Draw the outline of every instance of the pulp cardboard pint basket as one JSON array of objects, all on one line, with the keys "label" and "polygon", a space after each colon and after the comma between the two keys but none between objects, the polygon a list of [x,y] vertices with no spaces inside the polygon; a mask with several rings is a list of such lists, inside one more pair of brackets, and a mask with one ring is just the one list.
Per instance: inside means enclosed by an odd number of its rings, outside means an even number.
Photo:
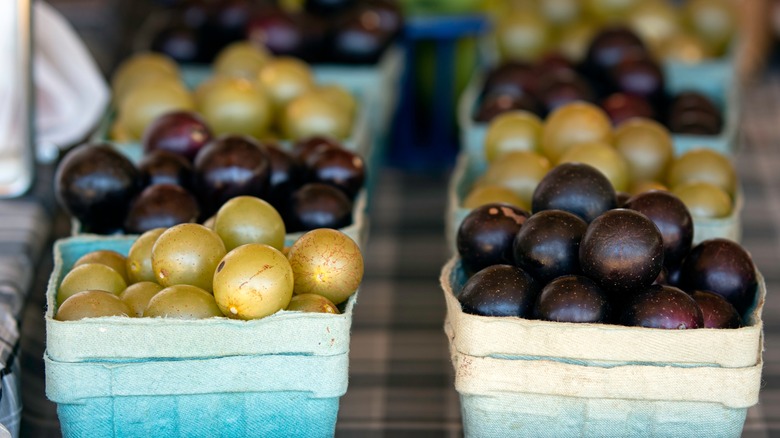
[{"label": "pulp cardboard pint basket", "polygon": [[134,236],[109,237],[81,236],[59,240],[54,247],[54,267],[47,290],[45,373],[47,397],[56,403],[63,434],[67,437],[147,437],[152,436],[221,437],[331,437],[334,433],[340,398],[347,390],[350,331],[356,293],[343,306],[341,315],[283,311],[259,320],[244,321],[221,318],[198,320],[168,320],[161,318],[100,317],[73,321],[55,321],[57,289],[63,277],[79,257],[93,250],[108,249],[126,254],[134,241]]},{"label": "pulp cardboard pint basket", "polygon": [[531,320],[511,317],[486,317],[463,313],[456,297],[466,280],[458,258],[453,258],[443,268],[440,279],[447,306],[445,326],[455,373],[455,387],[459,394],[465,434],[471,437],[618,437],[639,436],[662,437],[738,437],[741,433],[748,408],[757,403],[761,380],[763,339],[761,314],[766,293],[764,281],[760,274],[756,299],[746,315],[746,326],[738,329],[665,330],[602,324],[578,324]]},{"label": "pulp cardboard pint basket", "polygon": [[[457,250],[456,243],[457,232],[462,222],[472,209],[463,208],[463,202],[474,185],[487,168],[487,163],[483,160],[462,152],[458,156],[448,187],[447,214],[445,225],[448,243],[451,253],[455,254]],[[725,238],[739,242],[742,236],[741,217],[744,201],[743,191],[737,190],[731,212],[728,216],[721,218],[715,218],[693,217],[694,234],[693,239],[693,245],[711,238]]]}]

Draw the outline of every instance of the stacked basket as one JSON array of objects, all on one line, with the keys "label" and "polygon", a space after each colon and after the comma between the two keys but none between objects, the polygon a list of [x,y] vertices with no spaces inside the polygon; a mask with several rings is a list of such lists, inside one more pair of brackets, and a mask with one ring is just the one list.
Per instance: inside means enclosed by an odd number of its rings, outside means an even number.
[{"label": "stacked basket", "polygon": [[[446,235],[453,257],[441,270],[440,283],[448,309],[444,326],[454,370],[454,385],[459,394],[465,435],[476,437],[645,436],[664,437],[689,436],[740,437],[748,409],[757,403],[761,382],[763,339],[761,314],[767,290],[759,273],[755,300],[743,316],[745,326],[735,329],[664,330],[595,323],[572,323],[512,317],[482,316],[465,312],[457,298],[469,278],[456,251],[456,236],[461,223],[471,210],[462,206],[471,188],[488,167],[484,147],[488,123],[475,121],[487,76],[477,72],[457,106],[462,149],[449,185]],[[736,152],[740,100],[739,83],[734,73],[734,52],[723,57],[696,64],[666,62],[663,66],[667,95],[693,90],[708,97],[720,110],[724,126],[718,135],[672,134],[675,156],[702,146],[730,156]],[[737,188],[730,216],[719,219],[694,218],[694,244],[718,236],[740,241],[742,197]],[[488,43],[487,57],[496,65],[497,54]],[[535,21],[521,21],[518,15],[518,29],[526,22],[533,33]]]}]

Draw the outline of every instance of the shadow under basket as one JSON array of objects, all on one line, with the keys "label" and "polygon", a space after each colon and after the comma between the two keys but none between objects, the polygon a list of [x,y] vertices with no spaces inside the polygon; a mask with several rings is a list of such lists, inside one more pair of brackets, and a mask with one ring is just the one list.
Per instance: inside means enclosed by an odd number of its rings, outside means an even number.
[{"label": "shadow under basket", "polygon": [[466,280],[458,259],[453,257],[443,268],[440,279],[447,306],[445,326],[455,373],[455,387],[460,396],[464,430],[467,437],[624,437],[635,436],[658,437],[740,437],[748,408],[757,403],[761,382],[763,340],[761,314],[766,293],[761,274],[754,304],[745,312],[746,327],[735,329],[666,330],[603,324],[579,324],[532,320],[513,317],[490,317],[464,314],[456,297]]},{"label": "shadow under basket", "polygon": [[357,293],[342,305],[342,314],[307,313],[283,310],[265,318],[249,321],[215,318],[199,320],[169,320],[162,318],[101,317],[70,321],[55,320],[57,290],[64,276],[81,255],[97,249],[110,249],[126,255],[136,236],[103,237],[79,236],[59,240],[54,247],[54,267],[47,292],[45,372],[47,397],[55,403],[64,437],[139,437],[160,436],[207,437],[333,437],[340,398],[347,390],[351,320]]}]

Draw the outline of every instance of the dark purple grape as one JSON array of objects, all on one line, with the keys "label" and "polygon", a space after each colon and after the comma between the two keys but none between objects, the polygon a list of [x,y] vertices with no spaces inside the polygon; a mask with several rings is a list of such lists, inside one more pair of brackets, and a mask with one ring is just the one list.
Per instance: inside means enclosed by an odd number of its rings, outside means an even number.
[{"label": "dark purple grape", "polygon": [[670,130],[674,133],[697,135],[715,135],[721,132],[723,126],[723,122],[721,112],[713,102],[706,96],[697,92],[690,91],[677,94],[669,105],[666,123]]},{"label": "dark purple grape", "polygon": [[562,322],[585,323],[604,323],[608,321],[610,314],[610,304],[607,294],[596,285],[593,281],[586,277],[575,275],[569,275],[557,278],[546,285],[539,296],[535,308],[535,315],[538,319]]},{"label": "dark purple grape", "polygon": [[503,94],[514,96],[520,96],[535,92],[538,78],[538,72],[530,65],[522,63],[512,62],[508,62],[502,64],[488,72],[482,91],[482,95]]},{"label": "dark purple grape", "polygon": [[153,120],[145,130],[142,141],[145,153],[149,153],[156,150],[164,150],[181,155],[192,161],[200,150],[212,139],[212,134],[205,121],[196,113],[189,111],[174,111],[162,115]]},{"label": "dark purple grape", "polygon": [[179,185],[169,184],[157,184],[148,187],[135,199],[124,223],[124,228],[127,233],[134,234],[140,234],[155,228],[168,228],[179,224],[196,222],[199,218],[200,211],[197,201],[193,195]]},{"label": "dark purple grape", "polygon": [[618,126],[629,119],[638,117],[650,119],[654,119],[657,117],[655,109],[644,98],[624,93],[612,93],[603,100],[600,105],[607,114],[614,126]]},{"label": "dark purple grape", "polygon": [[619,208],[625,208],[625,203],[630,199],[632,195],[630,193],[624,192],[617,192],[616,195],[616,207]]},{"label": "dark purple grape", "polygon": [[714,292],[722,296],[734,306],[741,315],[753,304],[756,295],[757,285],[755,266],[750,255],[740,244],[727,239],[717,238],[703,241],[692,248],[682,265],[680,283],[686,291],[705,290]]},{"label": "dark purple grape", "polygon": [[266,196],[269,189],[271,169],[270,160],[264,147],[251,137],[242,135],[224,135],[215,139],[204,147],[198,154],[195,160],[195,192],[198,196],[205,217],[210,217],[226,202],[231,198],[242,195],[261,197]]},{"label": "dark purple grape", "polygon": [[716,135],[722,130],[722,120],[720,115],[707,112],[696,109],[691,109],[684,111],[677,111],[670,114],[667,123],[668,127],[671,132],[676,134],[703,135],[707,136]]},{"label": "dark purple grape", "polygon": [[308,169],[308,180],[312,182],[318,182],[331,185],[343,191],[350,199],[354,199],[363,186],[365,179],[365,166],[362,158],[355,153],[341,148],[329,148],[318,153],[312,156],[311,163]]},{"label": "dark purple grape", "polygon": [[58,203],[72,216],[80,221],[83,232],[105,234],[116,232],[121,229],[131,202],[141,188],[142,184],[140,172],[136,168],[126,157],[106,144],[83,144],[69,151],[58,165],[55,176],[55,190]]},{"label": "dark purple grape", "polygon": [[318,183],[310,183],[304,185],[294,192],[283,215],[287,231],[292,232],[307,231],[318,228],[327,228],[340,229],[352,224],[352,212],[353,204],[343,192],[329,185]]},{"label": "dark purple grape", "polygon": [[513,242],[516,235],[529,215],[526,211],[509,204],[497,203],[489,203],[475,208],[464,218],[458,229],[456,239],[457,249],[467,272],[475,272],[495,264],[514,264],[513,249]]},{"label": "dark purple grape", "polygon": [[511,316],[525,318],[532,318],[533,308],[539,292],[539,287],[535,280],[521,269],[511,265],[494,265],[481,270],[470,277],[458,295],[458,299],[464,312],[471,314],[486,316]]},{"label": "dark purple grape", "polygon": [[669,192],[663,191],[649,191],[634,196],[627,201],[625,208],[637,211],[648,217],[658,228],[662,235],[664,248],[664,264],[670,266],[678,266],[691,249],[693,234],[693,220],[685,204],[676,196]]},{"label": "dark purple grape", "polygon": [[193,177],[194,173],[192,163],[182,156],[174,153],[163,150],[155,150],[145,155],[139,164],[138,168],[146,185],[165,184],[172,184],[181,186],[187,189],[191,189],[193,181]]},{"label": "dark purple grape", "polygon": [[629,95],[633,95],[641,98],[656,108],[660,107],[665,97],[665,80],[663,72],[659,64],[651,58],[647,56],[633,56],[624,59],[611,69],[611,79],[614,85],[614,89],[619,92]]},{"label": "dark purple grape", "polygon": [[535,214],[529,217],[522,226],[514,239],[513,250],[515,264],[533,276],[543,284],[548,282],[560,276],[580,273],[579,258],[579,248],[580,242],[588,226],[586,222],[576,215],[560,210],[547,210]]},{"label": "dark purple grape", "polygon": [[715,293],[707,291],[694,291],[691,295],[693,299],[697,302],[702,312],[704,321],[704,328],[738,328],[742,326],[742,319],[734,306],[719,295]]},{"label": "dark purple grape", "polygon": [[249,20],[246,29],[246,39],[259,47],[265,47],[274,54],[280,56],[302,56],[306,48],[306,40],[302,24],[299,19],[278,7],[259,9]]},{"label": "dark purple grape", "polygon": [[310,167],[314,159],[318,153],[331,148],[342,148],[342,144],[336,140],[325,136],[315,136],[300,140],[294,143],[292,149],[292,154],[299,162],[303,167]]},{"label": "dark purple grape", "polygon": [[536,94],[540,101],[544,113],[547,114],[562,106],[575,101],[580,101],[595,102],[595,95],[589,83],[577,73],[573,70],[562,69],[547,73],[539,79],[539,83],[536,90]]},{"label": "dark purple grape", "polygon": [[534,191],[532,198],[532,211],[536,213],[541,211],[554,209],[567,211],[576,215],[589,222],[608,210],[615,208],[617,203],[616,192],[608,179],[602,173],[592,166],[581,163],[563,163],[550,170],[539,183]]},{"label": "dark purple grape", "polygon": [[531,112],[535,114],[542,114],[543,108],[537,99],[530,94],[526,93],[519,95],[514,95],[506,93],[491,93],[484,96],[480,101],[477,111],[474,116],[474,121],[485,123],[489,122],[497,116],[508,111],[523,110]]},{"label": "dark purple grape", "polygon": [[271,144],[266,144],[266,151],[270,160],[271,170],[269,194],[266,200],[272,204],[280,212],[292,194],[303,182],[303,170],[298,161],[290,154],[277,145]]},{"label": "dark purple grape", "polygon": [[599,76],[605,74],[624,59],[634,56],[646,54],[647,50],[639,37],[632,31],[626,27],[620,26],[613,26],[602,29],[591,41],[584,62],[585,68],[593,81],[598,81],[604,82],[604,76]]},{"label": "dark purple grape", "polygon": [[695,300],[689,295],[678,288],[670,286],[653,285],[634,296],[624,310],[620,319],[622,325],[666,329],[691,329],[702,328],[704,324],[702,312]]},{"label": "dark purple grape", "polygon": [[615,293],[617,298],[623,300],[625,296],[647,288],[657,277],[663,266],[663,243],[661,234],[656,225],[644,215],[633,210],[615,209],[605,213],[594,220],[589,226],[580,244],[580,264],[583,274],[594,280],[603,289]]}]

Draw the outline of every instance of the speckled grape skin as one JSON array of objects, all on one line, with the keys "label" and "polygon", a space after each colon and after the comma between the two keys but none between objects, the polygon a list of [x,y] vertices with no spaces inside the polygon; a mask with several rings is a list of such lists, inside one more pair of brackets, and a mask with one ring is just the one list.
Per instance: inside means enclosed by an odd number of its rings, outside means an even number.
[{"label": "speckled grape skin", "polygon": [[57,302],[59,306],[68,298],[80,292],[87,290],[100,290],[112,293],[118,296],[126,287],[126,283],[120,274],[113,269],[105,265],[97,263],[87,263],[75,267],[65,275],[61,283],[57,292]]},{"label": "speckled grape skin", "polygon": [[602,290],[591,280],[583,276],[569,275],[557,278],[546,285],[542,290],[535,307],[535,316],[540,319],[552,321],[580,323],[602,323],[607,322],[611,306],[607,294]]},{"label": "speckled grape skin", "polygon": [[62,321],[72,321],[87,318],[110,316],[132,316],[133,314],[130,308],[113,293],[99,290],[86,290],[73,295],[64,301],[59,307],[56,314],[55,319]]},{"label": "speckled grape skin", "polygon": [[279,250],[264,244],[253,243],[240,246],[230,252],[219,262],[213,277],[214,296],[221,311],[230,318],[247,320],[263,318],[287,307],[293,294],[293,271],[286,257]]},{"label": "speckled grape skin", "polygon": [[291,311],[298,311],[319,313],[340,314],[339,309],[329,300],[321,295],[313,294],[302,294],[298,295],[294,295],[288,305],[286,310]]},{"label": "speckled grape skin", "polygon": [[691,294],[692,298],[696,301],[702,311],[705,328],[738,328],[742,326],[742,319],[735,307],[721,296],[713,292],[707,291],[700,291],[696,290]]},{"label": "speckled grape skin", "polygon": [[189,320],[196,319],[202,319],[216,317],[223,317],[222,313],[216,304],[213,296],[208,292],[195,286],[179,284],[164,289],[153,296],[144,312],[144,317],[158,317]]},{"label": "speckled grape skin", "polygon": [[579,217],[570,213],[560,210],[546,210],[533,215],[525,221],[514,239],[513,250],[515,264],[534,276],[537,280],[544,284],[560,276],[580,273],[579,258],[579,248],[580,242],[587,228],[587,223]]},{"label": "speckled grape skin", "polygon": [[639,212],[645,215],[655,223],[662,235],[664,246],[664,264],[668,266],[677,266],[688,253],[692,245],[693,233],[693,220],[688,209],[680,199],[671,193],[663,191],[651,191],[635,195],[627,201],[625,207]]},{"label": "speckled grape skin", "polygon": [[635,296],[626,307],[622,314],[621,321],[622,325],[666,329],[692,329],[704,327],[703,314],[697,303],[690,295],[675,287],[669,286],[654,285]]},{"label": "speckled grape skin", "polygon": [[323,228],[310,231],[299,238],[289,249],[288,256],[294,275],[294,294],[314,293],[324,296],[337,305],[347,300],[358,288],[362,280],[364,269],[364,263],[361,251],[357,244],[347,235],[337,230]]},{"label": "speckled grape skin", "polygon": [[621,295],[632,294],[642,290],[653,283],[663,267],[663,243],[661,234],[656,225],[644,215],[633,210],[615,209],[601,215],[590,224],[581,241],[579,250],[580,264],[583,274],[596,282],[602,289]]},{"label": "speckled grape skin", "polygon": [[459,294],[458,299],[464,312],[471,314],[486,316],[512,316],[524,318],[532,318],[534,305],[539,293],[539,286],[533,277],[518,267],[507,265],[493,265],[482,270],[473,275],[466,283]]},{"label": "speckled grape skin", "polygon": [[695,246],[683,262],[680,275],[680,286],[687,291],[700,290],[707,290],[717,293],[725,298],[736,307],[738,312],[743,313],[749,308],[754,301],[757,290],[757,282],[754,264],[750,255],[741,245],[731,240],[720,238],[706,240]]},{"label": "speckled grape skin", "polygon": [[168,229],[159,236],[152,247],[151,261],[156,281],[163,286],[167,287],[177,284],[187,284],[199,287],[210,293],[212,289],[213,272],[226,252],[224,244],[217,233],[203,225],[188,223],[174,226]]},{"label": "speckled grape skin", "polygon": [[151,265],[151,255],[153,246],[157,239],[165,230],[164,228],[157,228],[144,233],[134,242],[129,251],[126,261],[126,269],[130,283],[134,283],[144,281],[149,281],[156,282],[156,277]]},{"label": "speckled grape skin", "polygon": [[567,211],[576,215],[589,223],[603,213],[617,206],[617,196],[615,190],[609,180],[599,171],[592,166],[581,163],[563,163],[550,170],[539,183],[534,191],[532,199],[532,212],[537,213],[544,210],[556,209]]},{"label": "speckled grape skin", "polygon": [[476,272],[489,266],[497,264],[514,264],[513,243],[516,235],[529,215],[526,211],[508,204],[498,203],[489,203],[474,209],[464,218],[458,229],[456,237],[456,246],[465,269],[469,272]]}]

